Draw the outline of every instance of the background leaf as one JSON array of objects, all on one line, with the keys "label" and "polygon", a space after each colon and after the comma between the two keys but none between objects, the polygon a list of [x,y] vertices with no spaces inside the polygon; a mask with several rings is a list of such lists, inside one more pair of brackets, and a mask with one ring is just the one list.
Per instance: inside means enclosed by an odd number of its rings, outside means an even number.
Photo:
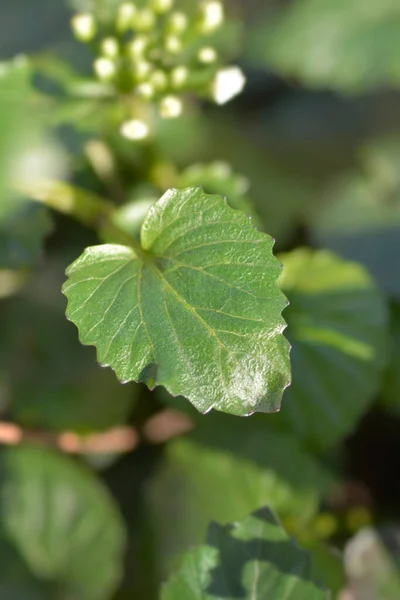
[{"label": "background leaf", "polygon": [[120,580],[125,539],[122,522],[116,508],[107,492],[89,471],[60,455],[35,447],[21,446],[7,451],[3,454],[4,481],[1,491],[1,522],[11,542],[20,552],[34,574],[38,577],[58,584],[66,600],[107,600]]},{"label": "background leaf", "polygon": [[28,428],[47,429],[54,431],[72,430],[84,433],[108,429],[125,423],[134,405],[138,387],[133,384],[121,386],[110,371],[100,368],[96,361],[93,349],[83,347],[78,341],[74,331],[64,317],[65,301],[60,291],[63,278],[63,270],[69,259],[64,254],[54,255],[52,261],[32,278],[18,297],[3,301],[2,306],[0,350],[0,374],[4,379],[5,392],[3,402],[20,424]]},{"label": "background leaf", "polygon": [[400,304],[392,304],[390,314],[390,336],[391,340],[389,355],[389,363],[385,375],[382,388],[382,393],[383,405],[388,410],[399,416],[400,414]]},{"label": "background leaf", "polygon": [[329,600],[330,594],[312,580],[312,569],[309,555],[295,546],[268,509],[262,509],[238,522],[224,526],[211,524],[207,539],[207,545],[191,551],[187,555],[180,570],[165,587],[162,594],[162,600],[230,599],[237,598],[263,600],[270,597],[276,600]]},{"label": "background leaf", "polygon": [[400,252],[400,140],[395,137],[377,139],[364,145],[359,151],[360,171],[351,171],[334,181],[326,193],[326,201],[318,211],[311,218],[311,233],[313,241],[316,245],[328,248],[348,259],[356,261],[366,266],[384,291],[393,298],[400,299],[400,265],[397,259]]},{"label": "background leaf", "polygon": [[269,67],[284,75],[298,77],[310,86],[328,87],[341,91],[358,92],[386,86],[400,86],[400,71],[397,57],[400,47],[400,8],[397,0],[382,0],[378,6],[374,0],[354,0],[350,3],[345,0],[296,0],[271,17],[268,13],[263,25],[259,28],[252,46],[252,52],[257,57],[262,56]]},{"label": "background leaf", "polygon": [[301,439],[317,449],[329,447],[350,432],[371,402],[378,388],[383,367],[386,363],[387,327],[387,313],[385,303],[370,276],[359,264],[347,262],[326,251],[298,250],[280,256],[285,267],[279,283],[291,302],[285,314],[288,322],[288,337],[293,345],[291,356],[293,375],[293,383],[285,394],[281,414],[272,417],[276,424],[285,424]]},{"label": "background leaf", "polygon": [[257,227],[261,227],[261,222],[258,216],[255,208],[248,194],[250,183],[247,178],[234,172],[228,163],[221,161],[217,161],[209,164],[198,164],[192,165],[186,169],[180,174],[176,183],[176,187],[181,188],[191,187],[198,185],[204,188],[206,193],[217,193],[227,198],[228,204],[233,208],[251,216],[254,223]]},{"label": "background leaf", "polygon": [[201,543],[206,528],[210,521],[237,520],[267,502],[282,519],[289,518],[294,529],[307,528],[310,518],[317,512],[321,496],[330,489],[333,479],[329,472],[292,437],[271,429],[269,415],[256,415],[245,420],[223,414],[211,413],[203,416],[190,436],[170,442],[163,460],[147,487],[147,502],[152,508],[152,519],[157,542],[159,567],[163,576],[175,563],[176,556],[188,547]]},{"label": "background leaf", "polygon": [[133,249],[124,246],[108,245],[89,248],[67,271],[69,279],[63,287],[68,301],[67,316],[78,325],[82,343],[96,345],[99,363],[112,366],[121,381],[143,381],[151,387],[162,383],[172,394],[187,396],[199,410],[206,412],[212,408],[240,415],[261,411],[265,412],[278,410],[282,392],[290,379],[287,341],[282,335],[285,325],[280,313],[287,302],[275,284],[281,267],[272,254],[272,239],[254,229],[245,215],[228,207],[219,196],[206,196],[199,187],[185,190],[170,190],[150,210],[142,226],[141,235],[142,250],[138,256]]}]

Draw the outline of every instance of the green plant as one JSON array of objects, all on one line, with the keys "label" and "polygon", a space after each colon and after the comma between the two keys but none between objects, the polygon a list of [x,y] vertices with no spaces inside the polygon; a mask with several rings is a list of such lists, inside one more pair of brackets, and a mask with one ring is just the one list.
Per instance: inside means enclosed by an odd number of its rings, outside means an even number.
[{"label": "green plant", "polygon": [[[281,170],[259,151],[250,121],[239,135],[233,127],[236,113],[215,108],[241,93],[246,79],[241,67],[229,65],[241,47],[242,29],[238,12],[227,15],[220,0],[74,1],[71,21],[75,52],[82,51],[82,70],[54,53],[35,53],[0,63],[0,412],[0,474],[0,596],[6,600],[44,598],[66,600],[235,598],[327,600],[336,597],[345,586],[344,562],[339,552],[352,534],[375,518],[368,503],[340,508],[335,500],[346,489],[341,461],[345,442],[378,397],[384,408],[398,415],[398,281],[381,281],[382,270],[366,258],[342,250],[343,238],[378,227],[397,227],[398,141],[384,139],[369,146],[363,155],[366,175],[351,174],[330,187],[329,202],[315,210],[321,183],[310,185],[306,174]],[[384,79],[396,83],[398,65],[360,81],[338,71],[310,75],[308,62],[296,53],[301,68],[283,56],[281,34],[310,18],[323,19],[310,1],[297,1],[267,38],[267,60],[283,71],[337,87],[369,87]],[[349,37],[358,12],[341,7],[331,11],[334,22],[345,12]],[[307,228],[306,240],[299,233],[299,225]],[[275,257],[273,233],[280,249]],[[207,544],[201,545],[210,522]]]}]

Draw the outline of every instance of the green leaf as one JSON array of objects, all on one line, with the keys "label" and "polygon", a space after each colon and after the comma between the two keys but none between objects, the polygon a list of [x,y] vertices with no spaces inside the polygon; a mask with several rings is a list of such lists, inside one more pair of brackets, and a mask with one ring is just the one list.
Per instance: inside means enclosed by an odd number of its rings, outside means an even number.
[{"label": "green leaf", "polygon": [[[321,497],[330,487],[333,480],[328,472],[290,435],[275,431],[269,426],[270,416],[260,415],[244,420],[225,414],[213,412],[202,417],[195,430],[188,438],[169,442],[164,460],[154,474],[147,490],[147,504],[152,507],[155,532],[157,537],[158,561],[164,573],[168,571],[175,555],[191,545],[200,543],[205,529],[211,520],[226,520],[233,521],[257,509],[264,501],[282,518],[288,518],[298,529],[307,528],[311,518],[316,514]],[[175,518],[165,519],[166,511]]]},{"label": "green leaf", "polygon": [[[2,333],[0,341],[0,363],[6,379],[6,390],[5,399],[15,419],[25,427],[57,431],[72,430],[83,433],[104,430],[123,424],[131,412],[137,390],[135,385],[121,386],[110,371],[100,368],[95,359],[93,349],[82,347],[64,316],[64,302],[59,290],[58,276],[53,282],[54,273],[52,269],[35,277],[35,283],[25,289],[25,294],[38,295],[42,303],[26,298],[15,298],[2,302]],[[58,289],[56,305],[52,305],[50,299],[52,288]]]},{"label": "green leaf", "polygon": [[301,439],[319,449],[326,448],[349,433],[370,404],[378,388],[382,371],[386,361],[387,325],[387,313],[384,300],[370,277],[361,265],[344,261],[329,252],[301,249],[280,256],[285,268],[279,284],[290,300],[290,306],[285,315],[288,321],[288,336],[293,346],[291,355],[293,375],[293,383],[284,396],[281,413],[273,418],[277,423],[284,423]]},{"label": "green leaf", "polygon": [[391,306],[390,331],[390,335],[391,341],[389,354],[390,360],[385,375],[381,392],[383,406],[394,414],[400,416],[400,304],[394,304]]},{"label": "green leaf", "polygon": [[381,0],[379,4],[372,0],[296,0],[279,12],[272,16],[268,12],[262,25],[255,34],[251,46],[251,55],[257,58],[261,56],[267,65],[282,74],[299,78],[309,86],[329,87],[344,92],[360,92],[384,86],[400,86],[400,64],[398,59],[400,48],[400,6],[397,0]]},{"label": "green leaf", "polygon": [[312,566],[308,553],[302,551],[293,543],[268,509],[262,509],[238,522],[224,526],[212,524],[208,531],[207,545],[187,552],[180,571],[173,576],[162,591],[161,600],[226,600],[238,598],[252,600],[265,600],[269,598],[276,600],[329,600],[330,594],[312,580]]},{"label": "green leaf", "polygon": [[198,185],[204,188],[206,192],[213,193],[217,193],[226,197],[229,205],[234,209],[239,210],[252,217],[254,224],[260,227],[261,223],[251,200],[247,194],[250,184],[246,177],[238,174],[234,173],[231,167],[228,163],[219,161],[208,164],[196,164],[189,167],[179,175],[176,185],[179,188],[183,188]]},{"label": "green leaf", "polygon": [[313,242],[317,245],[328,248],[344,257],[361,263],[368,269],[385,292],[396,299],[400,299],[400,262],[398,258],[400,251],[400,138],[390,137],[375,140],[362,146],[359,155],[360,171],[349,172],[336,180],[326,195],[328,200],[321,209],[314,214],[311,220]]},{"label": "green leaf", "polygon": [[29,117],[33,108],[29,103],[32,93],[30,85],[31,70],[28,61],[20,58],[8,63],[0,63],[0,268],[9,268],[29,267],[38,263],[42,257],[42,242],[52,229],[52,222],[45,208],[23,198],[19,198],[12,189],[13,180],[23,167],[22,157],[32,143],[33,128],[38,126]]},{"label": "green leaf", "polygon": [[68,299],[67,317],[78,326],[82,343],[96,345],[99,363],[112,367],[121,381],[141,381],[152,387],[158,384],[164,385],[173,395],[184,395],[203,413],[213,408],[239,415],[278,410],[282,393],[290,380],[289,346],[282,333],[286,325],[280,313],[286,304],[286,299],[275,284],[281,267],[272,253],[272,238],[254,229],[246,216],[232,209],[218,196],[206,196],[201,189],[190,188],[181,191],[170,190],[149,211],[141,229],[141,248],[136,250],[124,246],[106,245],[88,248],[67,270],[68,279],[63,289]]},{"label": "green leaf", "polygon": [[51,585],[46,582],[40,582],[33,577],[20,557],[13,547],[2,536],[0,539],[0,596],[2,600],[54,600],[54,591]]},{"label": "green leaf", "polygon": [[10,202],[9,210],[0,217],[0,268],[6,268],[10,269],[15,268],[36,266],[42,259],[43,257],[42,245],[45,238],[52,230],[52,222],[47,210],[31,201],[20,198],[14,198],[12,205]]},{"label": "green leaf", "polygon": [[22,446],[6,451],[4,459],[4,482],[1,491],[1,520],[10,540],[19,551],[33,573],[39,578],[57,583],[64,590],[63,598],[78,600],[108,600],[120,580],[125,540],[123,526],[117,510],[107,492],[91,473],[71,460],[46,450],[35,447]]}]

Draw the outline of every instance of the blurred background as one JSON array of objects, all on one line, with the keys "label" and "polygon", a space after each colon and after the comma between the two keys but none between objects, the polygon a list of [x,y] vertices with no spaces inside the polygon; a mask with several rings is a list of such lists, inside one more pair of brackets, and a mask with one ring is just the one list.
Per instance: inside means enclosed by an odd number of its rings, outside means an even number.
[{"label": "blurred background", "polygon": [[[93,52],[74,38],[70,23],[75,10],[105,9],[119,3],[76,0],[15,0],[0,3],[0,213],[18,197],[18,210],[0,225],[0,440],[6,448],[25,430],[27,438],[80,455],[81,469],[75,479],[67,462],[59,467],[47,450],[23,450],[14,456],[1,449],[0,485],[3,491],[6,518],[0,528],[0,598],[6,600],[64,599],[69,600],[159,598],[159,587],[185,548],[203,540],[208,521],[235,519],[266,503],[275,509],[290,532],[315,554],[319,575],[345,600],[389,600],[400,597],[397,568],[400,552],[400,530],[387,524],[400,520],[400,152],[400,1],[392,0],[229,0],[225,30],[217,41],[228,61],[239,65],[248,80],[243,92],[223,107],[189,96],[180,119],[165,119],[152,115],[150,135],[136,143],[119,136],[120,109],[93,84]],[[380,299],[384,299],[390,326],[372,367],[361,373],[362,385],[351,374],[342,401],[358,403],[357,413],[343,427],[332,425],[332,444],[327,448],[307,437],[301,467],[290,462],[303,441],[286,422],[270,425],[265,414],[248,422],[223,415],[200,416],[185,400],[135,384],[120,386],[111,370],[97,366],[94,349],[80,346],[75,328],[64,318],[65,300],[61,294],[65,268],[88,246],[99,242],[99,235],[84,223],[28,201],[30,189],[41,177],[60,180],[105,198],[119,207],[118,220],[136,232],[149,205],[171,186],[202,185],[207,191],[225,194],[233,206],[252,214],[254,223],[275,238],[278,255],[304,246],[332,251],[342,259],[360,264],[371,276]],[[370,589],[370,566],[382,560],[396,584],[385,596]],[[105,518],[116,521],[114,531],[106,531],[108,551],[102,551],[102,533],[95,528]],[[82,438],[60,438],[64,432],[96,436],[81,448]],[[10,179],[25,182],[17,195],[7,192]],[[68,502],[68,480],[83,496]],[[88,514],[93,521],[92,534],[81,533]],[[36,539],[41,520],[47,524],[40,540]],[[66,477],[52,487],[52,474]],[[196,0],[180,2],[188,11]]]}]

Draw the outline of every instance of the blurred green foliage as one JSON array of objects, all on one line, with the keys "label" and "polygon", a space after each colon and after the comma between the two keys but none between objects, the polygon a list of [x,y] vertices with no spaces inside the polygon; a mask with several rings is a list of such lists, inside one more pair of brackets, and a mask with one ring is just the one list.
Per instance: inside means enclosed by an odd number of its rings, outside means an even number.
[{"label": "blurred green foliage", "polygon": [[[212,597],[209,581],[220,582],[224,598],[239,597],[222,586],[248,597],[249,578],[259,568],[264,596],[274,571],[276,600],[286,593],[287,552],[274,554],[283,530],[247,514],[268,504],[314,558],[304,572],[297,561],[299,591],[311,600],[311,578],[325,582],[336,599],[345,584],[352,599],[390,600],[399,596],[397,548],[379,527],[351,536],[365,521],[350,518],[362,514],[379,525],[390,517],[399,520],[398,447],[391,431],[399,432],[400,214],[400,6],[398,0],[312,0],[236,1],[225,3],[226,23],[206,41],[225,59],[239,64],[248,79],[244,92],[223,110],[185,90],[183,115],[169,120],[133,94],[120,94],[93,75],[99,44],[78,44],[68,23],[76,11],[93,10],[107,37],[117,35],[110,23],[120,0],[17,0],[0,5],[0,449],[0,596],[2,600],[116,600]],[[230,206],[251,216],[253,225],[274,237],[284,269],[279,285],[292,304],[284,311],[292,354],[292,386],[285,392],[280,414],[239,418],[213,412],[201,416],[184,397],[171,397],[162,387],[150,392],[143,384],[119,384],[113,372],[97,365],[94,349],[80,345],[75,328],[64,317],[66,303],[61,293],[65,270],[88,246],[138,237],[147,210],[170,187],[198,186],[226,197]],[[231,531],[257,525],[248,539],[262,541],[263,556],[234,554],[239,548]],[[209,521],[236,522],[232,530],[213,525],[225,549],[220,556],[217,542],[192,550],[179,572],[183,552],[204,540]],[[375,415],[388,414],[391,429],[376,418],[373,440],[389,450],[380,464],[370,458],[379,454],[364,433],[364,419],[375,421]],[[134,120],[146,123],[148,133],[135,141],[121,134],[121,124]],[[199,0],[175,0],[173,10],[183,11],[191,20],[199,7]],[[233,588],[217,579],[228,559]],[[372,568],[358,570],[366,545]],[[387,496],[379,489],[382,473],[389,479]],[[60,448],[79,454],[74,458],[62,456]],[[173,569],[178,569],[167,587],[160,591]],[[200,588],[189,588],[200,572]],[[149,5],[136,1],[139,11]]]}]

